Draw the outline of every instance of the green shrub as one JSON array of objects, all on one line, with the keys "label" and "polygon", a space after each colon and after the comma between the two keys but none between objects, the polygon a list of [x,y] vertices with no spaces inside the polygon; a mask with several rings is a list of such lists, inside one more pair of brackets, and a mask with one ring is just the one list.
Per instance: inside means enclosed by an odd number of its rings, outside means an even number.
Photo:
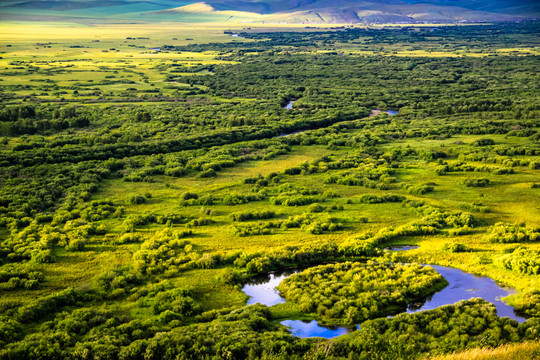
[{"label": "green shrub", "polygon": [[448,285],[444,278],[429,266],[423,267],[417,264],[377,264],[368,260],[367,264],[347,262],[313,267],[291,276],[281,282],[278,288],[286,300],[296,304],[306,313],[316,313],[318,317],[324,321],[337,322],[347,324],[356,324],[370,318],[379,317],[391,313],[397,309],[406,307],[408,303],[426,296]]},{"label": "green shrub", "polygon": [[491,181],[488,179],[482,178],[478,178],[480,179],[466,179],[464,183],[467,187],[485,187],[491,184]]},{"label": "green shrub", "polygon": [[523,243],[540,241],[540,228],[534,228],[528,227],[523,224],[513,225],[501,223],[498,223],[490,228],[484,239],[489,242],[496,243]]},{"label": "green shrub", "polygon": [[451,244],[445,244],[443,247],[443,251],[451,253],[456,253],[469,252],[471,251],[468,247],[463,244],[457,243],[453,243]]},{"label": "green shrub", "polygon": [[136,195],[132,195],[128,200],[129,203],[132,204],[142,204],[147,202],[147,198],[144,196]]}]

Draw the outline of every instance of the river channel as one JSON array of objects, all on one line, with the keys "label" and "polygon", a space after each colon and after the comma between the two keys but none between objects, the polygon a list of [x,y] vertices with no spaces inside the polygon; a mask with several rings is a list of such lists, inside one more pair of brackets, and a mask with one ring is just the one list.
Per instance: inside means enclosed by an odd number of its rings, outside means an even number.
[{"label": "river channel", "polygon": [[[509,317],[521,323],[527,319],[517,316],[512,307],[502,302],[501,298],[514,294],[514,290],[499,286],[493,279],[474,275],[455,268],[436,265],[430,265],[448,281],[448,286],[418,303],[410,304],[405,311],[409,313],[433,309],[445,305],[453,304],[459,301],[479,297],[495,305],[498,315],[502,317]],[[248,305],[259,303],[270,306],[286,302],[276,289],[279,283],[294,273],[300,272],[304,269],[299,269],[276,273],[271,273],[266,276],[257,277],[253,279],[242,288],[243,292],[249,296]],[[307,321],[303,320],[285,320],[280,323],[290,328],[293,335],[300,337],[315,337],[332,338],[356,330],[360,325],[351,327],[337,326],[320,326],[316,320]]]}]

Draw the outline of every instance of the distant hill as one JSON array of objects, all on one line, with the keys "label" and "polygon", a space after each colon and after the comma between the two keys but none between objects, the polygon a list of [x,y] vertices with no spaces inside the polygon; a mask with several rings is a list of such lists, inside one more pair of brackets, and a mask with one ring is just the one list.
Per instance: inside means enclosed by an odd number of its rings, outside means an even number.
[{"label": "distant hill", "polygon": [[503,0],[496,0],[492,1],[486,0],[394,0],[363,1],[359,0],[279,0],[275,1],[255,0],[207,0],[208,4],[219,10],[239,10],[264,14],[286,13],[302,11],[319,11],[322,9],[337,9],[366,10],[381,11],[391,5],[394,10],[407,12],[407,7],[412,5],[421,6],[431,5],[440,9],[447,7],[452,7],[481,12],[497,13],[503,15],[537,16],[540,12],[539,2],[534,0],[513,1]]},{"label": "distant hill", "polygon": [[0,18],[5,20],[13,16],[24,18],[25,14],[34,16],[38,13],[44,16],[71,17],[83,16],[98,19],[114,15],[118,19],[131,19],[139,21],[189,21],[193,18],[199,21],[231,21],[310,24],[405,23],[443,23],[511,21],[540,17],[540,7],[537,1],[528,0],[518,1],[494,0],[389,0],[373,1],[351,0],[279,0],[275,1],[261,0],[210,0],[203,2],[168,0],[117,0],[113,1],[95,0],[28,0],[24,1],[10,0],[0,0]]},{"label": "distant hill", "polygon": [[292,0],[264,1],[246,0],[242,1],[226,0],[208,0],[207,4],[219,10],[243,9],[245,11],[256,12],[270,16],[266,21],[280,21],[296,23],[408,23],[421,22],[475,22],[498,21],[512,21],[530,17],[537,17],[540,12],[540,8],[537,1],[507,1],[467,0],[463,1],[451,0],[406,0],[402,1],[394,0],[371,1],[353,0]]},{"label": "distant hill", "polygon": [[180,16],[184,14],[202,14],[223,15],[231,17],[256,19],[261,17],[262,15],[257,13],[249,12],[238,10],[217,10],[212,6],[204,2],[200,2],[171,9],[154,12],[152,14],[158,15],[161,14],[171,15],[172,14],[176,14]]}]

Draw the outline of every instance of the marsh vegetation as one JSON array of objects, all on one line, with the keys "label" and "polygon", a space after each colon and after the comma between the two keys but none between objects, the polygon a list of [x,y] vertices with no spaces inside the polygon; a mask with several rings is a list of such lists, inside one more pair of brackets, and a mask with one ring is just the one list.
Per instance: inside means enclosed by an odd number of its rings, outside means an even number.
[{"label": "marsh vegetation", "polygon": [[[475,348],[537,344],[540,332],[540,204],[540,129],[538,21],[480,26],[407,27],[321,31],[239,31],[239,40],[225,34],[193,41],[171,40],[173,36],[149,38],[130,33],[108,39],[64,39],[35,43],[14,39],[10,47],[1,44],[0,73],[0,359],[50,358],[159,359],[189,358],[228,359],[258,358],[415,359]],[[496,306],[478,298],[412,314],[385,316],[443,288],[446,280],[431,268],[413,264],[443,265],[488,277],[517,291],[506,299],[527,322],[498,316]],[[307,270],[278,285],[287,301],[273,306],[249,305],[241,287],[256,275],[301,267]],[[361,324],[359,330],[332,340],[294,337],[281,322],[287,319],[317,321],[327,324]],[[408,244],[406,251],[392,252],[384,248]],[[370,117],[372,109],[400,111],[389,115],[384,111]]]}]

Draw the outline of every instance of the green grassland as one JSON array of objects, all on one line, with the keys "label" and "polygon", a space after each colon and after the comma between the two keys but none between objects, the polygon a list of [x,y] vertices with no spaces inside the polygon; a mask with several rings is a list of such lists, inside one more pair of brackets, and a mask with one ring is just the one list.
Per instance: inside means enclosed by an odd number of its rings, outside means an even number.
[{"label": "green grassland", "polygon": [[[134,97],[133,91],[157,93],[166,98],[191,91],[186,81],[189,77],[205,74],[209,66],[224,63],[216,58],[218,52],[213,45],[221,43],[249,42],[254,40],[233,38],[223,31],[246,31],[257,39],[264,39],[258,35],[263,31],[306,31],[301,26],[291,26],[280,28],[261,28],[255,25],[249,29],[219,24],[210,24],[200,28],[176,24],[147,27],[143,25],[112,25],[61,27],[62,23],[48,23],[44,24],[7,22],[0,25],[3,49],[0,61],[2,72],[2,84],[6,92],[15,96],[31,97],[33,102],[49,102],[60,98],[83,103],[95,100],[106,104]],[[436,37],[423,37],[424,41],[407,42],[385,39],[380,42],[372,36],[361,37],[353,41],[338,42],[332,41],[327,45],[326,28],[321,28],[319,37],[309,49],[309,53],[323,52],[340,52],[358,55],[381,55],[411,58],[418,57],[481,57],[497,55],[539,55],[539,48],[535,41],[520,45],[524,40],[517,42],[514,47],[496,45],[484,46],[481,40],[465,44],[460,40],[442,40]],[[183,51],[179,52],[162,49],[164,45],[189,48],[190,44],[202,44],[202,52]],[[171,66],[182,68],[182,72],[173,74],[176,78],[173,84],[166,82],[166,75],[170,75]],[[46,88],[54,87],[54,91],[35,92],[36,85]],[[83,87],[77,94],[73,94],[73,86]],[[41,39],[35,37],[35,33],[44,33]],[[318,34],[313,28],[308,30],[313,33]],[[432,30],[420,30],[428,33]]]},{"label": "green grassland", "polygon": [[[363,331],[335,342],[291,337],[278,321],[291,318],[313,319],[291,303],[270,308],[245,307],[247,297],[240,288],[250,277],[273,270],[347,260],[440,264],[489,277],[518,291],[506,300],[531,319],[524,325],[497,319],[483,303],[471,303],[463,312],[495,329],[489,336],[479,331],[461,342],[444,333],[438,335],[451,345],[428,349],[408,348],[385,355],[389,358],[420,358],[462,350],[538,339],[540,284],[540,105],[538,95],[538,23],[510,25],[493,37],[494,25],[479,27],[437,29],[450,39],[415,37],[424,27],[400,30],[270,28],[232,29],[226,25],[188,26],[103,25],[92,27],[62,27],[58,24],[31,25],[10,23],[0,25],[1,158],[0,231],[0,282],[1,358],[81,358],[85,350],[95,358],[156,358],[183,356],[194,358],[309,358],[363,356],[361,344],[384,318],[368,323]],[[277,347],[249,351],[233,343],[266,342]],[[399,244],[416,245],[420,248],[394,254],[382,249]],[[372,109],[396,109],[400,114],[368,117]],[[509,234],[508,239],[496,231],[499,222]],[[290,99],[298,99],[290,111],[282,108]],[[174,349],[167,356],[151,346]],[[70,324],[87,321],[79,332]],[[242,32],[242,38],[231,38],[230,31]],[[417,321],[403,316],[389,321]],[[471,31],[477,38],[466,41]]]},{"label": "green grassland", "polygon": [[[197,231],[196,244],[211,252],[238,251],[253,252],[286,246],[331,241],[341,243],[354,234],[370,231],[376,232],[383,228],[400,226],[416,218],[414,211],[393,203],[379,204],[362,204],[357,201],[360,196],[366,194],[382,195],[388,193],[403,195],[412,200],[423,200],[435,207],[454,212],[463,211],[463,204],[481,203],[489,209],[488,213],[473,214],[483,223],[470,234],[457,236],[408,237],[395,243],[421,245],[420,249],[410,251],[410,257],[416,261],[449,265],[492,277],[519,290],[528,290],[537,280],[536,275],[530,278],[512,274],[489,265],[479,263],[484,256],[491,256],[504,250],[505,246],[486,243],[482,238],[489,227],[497,222],[515,223],[524,222],[533,227],[540,226],[540,210],[538,202],[538,190],[530,187],[538,180],[538,172],[527,167],[516,167],[516,173],[509,175],[482,174],[482,178],[490,179],[493,185],[485,188],[469,188],[463,182],[472,175],[465,173],[458,173],[441,176],[436,175],[436,164],[422,161],[413,161],[404,163],[405,169],[398,170],[396,176],[397,182],[387,190],[376,190],[340,185],[330,187],[340,197],[324,200],[323,206],[341,205],[344,209],[330,212],[347,226],[341,232],[314,236],[297,231],[277,231],[272,235],[238,237],[229,233],[228,228],[231,224],[229,216],[232,212],[271,210],[279,213],[281,219],[307,212],[305,207],[285,208],[281,206],[272,205],[267,201],[232,206],[212,205],[214,223]],[[105,180],[91,200],[111,200],[118,204],[133,194],[142,195],[149,193],[153,195],[149,203],[126,206],[126,215],[138,215],[175,212],[193,218],[201,216],[199,207],[179,208],[179,200],[184,192],[196,192],[199,196],[212,195],[220,198],[229,193],[249,193],[253,188],[242,183],[243,179],[259,175],[267,176],[269,172],[281,172],[285,169],[325,155],[336,154],[316,147],[300,147],[271,160],[252,162],[224,171],[216,179],[179,178],[156,177],[156,183],[127,183],[119,179]],[[293,184],[298,187],[307,187],[322,193],[329,188],[324,183],[324,175],[287,176],[281,181]],[[424,196],[414,196],[400,188],[400,183],[437,183],[435,192]],[[451,139],[428,142],[419,146],[425,150],[452,149],[451,142],[458,141],[466,142],[468,137],[457,137]],[[475,252],[455,254],[440,254],[445,243],[462,242],[473,248]],[[107,222],[109,232],[117,232],[118,222]],[[511,140],[506,142],[503,136],[489,136],[499,143],[512,144]],[[399,146],[415,148],[415,141],[404,141]],[[539,250],[540,246],[536,244],[526,244],[527,248]],[[367,224],[357,219],[367,217]],[[143,228],[146,233],[153,228]],[[453,145],[460,148],[467,145]]]}]

